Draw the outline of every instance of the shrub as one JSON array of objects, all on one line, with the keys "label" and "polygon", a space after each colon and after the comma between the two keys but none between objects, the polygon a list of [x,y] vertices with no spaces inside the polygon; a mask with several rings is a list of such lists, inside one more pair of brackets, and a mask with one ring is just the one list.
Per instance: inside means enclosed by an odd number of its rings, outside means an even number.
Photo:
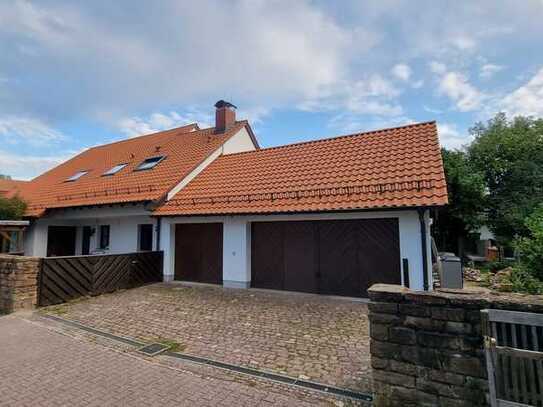
[{"label": "shrub", "polygon": [[10,198],[5,198],[0,196],[0,220],[17,220],[22,218],[26,209],[26,203],[17,196]]},{"label": "shrub", "polygon": [[529,231],[529,236],[517,239],[515,245],[515,246],[518,251],[521,264],[524,270],[539,280],[543,280],[543,204],[539,208],[534,211],[532,215],[527,218],[525,222],[526,226]]},{"label": "shrub", "polygon": [[493,273],[495,273],[499,271],[513,266],[515,263],[514,261],[506,260],[498,260],[490,262],[483,264],[480,268],[481,272],[488,273],[488,272]]},{"label": "shrub", "polygon": [[526,293],[539,295],[543,294],[543,282],[534,277],[532,273],[524,268],[523,266],[513,268],[510,278],[511,288],[513,292],[522,292]]}]

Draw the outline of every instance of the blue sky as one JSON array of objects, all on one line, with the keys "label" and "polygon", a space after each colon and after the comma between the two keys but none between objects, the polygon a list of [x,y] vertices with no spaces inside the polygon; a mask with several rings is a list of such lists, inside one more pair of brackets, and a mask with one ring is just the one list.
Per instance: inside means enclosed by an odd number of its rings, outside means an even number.
[{"label": "blue sky", "polygon": [[441,144],[456,149],[469,142],[468,129],[476,122],[493,116],[497,111],[543,117],[543,0],[510,0],[452,1],[420,0],[330,1],[216,0],[189,2],[172,0],[146,1],[7,0],[0,2],[0,173],[27,180],[90,146],[173,127],[195,121],[205,126],[213,123],[213,103],[224,98],[239,106],[238,117],[249,119],[263,147],[429,120],[438,121]]}]

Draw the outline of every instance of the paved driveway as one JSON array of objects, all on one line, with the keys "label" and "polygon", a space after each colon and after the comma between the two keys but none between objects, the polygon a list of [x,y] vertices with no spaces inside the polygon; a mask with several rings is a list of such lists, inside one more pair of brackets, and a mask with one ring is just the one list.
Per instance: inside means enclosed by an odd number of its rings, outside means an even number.
[{"label": "paved driveway", "polygon": [[370,373],[367,307],[363,302],[312,295],[246,290],[225,289],[221,287],[191,286],[173,283],[153,285],[92,298],[47,309],[63,317],[116,334],[129,336],[146,341],[163,340],[177,342],[184,353],[200,356],[233,364],[261,369],[344,388],[366,392],[370,390]]},{"label": "paved driveway", "polygon": [[[136,355],[133,350],[115,348],[99,342],[99,338],[85,336],[78,333],[64,330],[47,321],[34,318],[30,320],[12,316],[0,317],[0,406],[220,406],[273,406],[339,406],[345,404],[337,399],[279,384],[241,378],[216,369],[195,371],[186,370],[186,366],[174,362],[169,358],[159,356],[151,359]],[[170,359],[168,365],[164,364],[164,359]]]}]

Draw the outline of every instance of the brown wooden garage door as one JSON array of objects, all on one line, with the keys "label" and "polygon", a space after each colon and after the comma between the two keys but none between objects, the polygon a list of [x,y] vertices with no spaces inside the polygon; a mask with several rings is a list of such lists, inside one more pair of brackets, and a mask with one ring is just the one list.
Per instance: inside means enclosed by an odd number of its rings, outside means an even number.
[{"label": "brown wooden garage door", "polygon": [[303,221],[283,222],[261,222],[252,224],[252,287],[359,297],[366,297],[368,287],[377,282],[396,284],[400,283],[400,267],[399,228],[397,219],[366,219],[360,220]]},{"label": "brown wooden garage door", "polygon": [[218,284],[222,283],[223,233],[223,227],[222,223],[203,223],[201,224],[180,224],[176,225],[175,245],[175,279],[179,280]]}]

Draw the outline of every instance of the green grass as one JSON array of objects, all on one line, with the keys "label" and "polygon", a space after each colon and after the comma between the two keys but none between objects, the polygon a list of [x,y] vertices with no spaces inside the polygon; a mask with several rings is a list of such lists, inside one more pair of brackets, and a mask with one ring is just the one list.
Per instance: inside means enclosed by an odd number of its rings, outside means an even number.
[{"label": "green grass", "polygon": [[186,345],[184,345],[171,339],[160,337],[158,337],[158,339],[153,340],[153,342],[162,344],[163,345],[168,347],[170,352],[182,352],[186,349]]}]

